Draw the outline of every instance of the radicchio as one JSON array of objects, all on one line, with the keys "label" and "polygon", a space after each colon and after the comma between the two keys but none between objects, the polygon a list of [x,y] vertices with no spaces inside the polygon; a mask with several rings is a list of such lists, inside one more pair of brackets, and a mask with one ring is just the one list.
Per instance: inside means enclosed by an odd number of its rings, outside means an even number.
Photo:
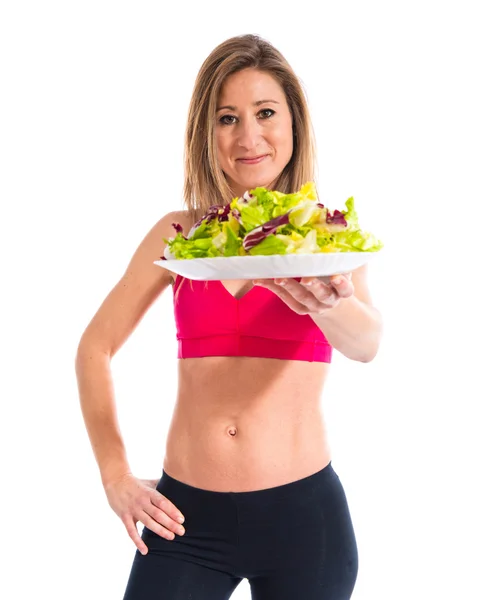
[{"label": "radicchio", "polygon": [[347,222],[343,213],[336,209],[332,215],[328,212],[327,211],[326,219],[326,223],[331,224],[337,224],[347,226]]},{"label": "radicchio", "polygon": [[243,241],[243,247],[247,252],[258,244],[270,234],[275,233],[278,228],[289,223],[289,210],[288,212],[273,219],[254,229],[246,235]]},{"label": "radicchio", "polygon": [[200,226],[202,222],[206,220],[208,224],[209,223],[216,218],[221,222],[227,221],[231,209],[230,205],[211,205],[206,214],[199,219],[193,226],[192,230]]},{"label": "radicchio", "polygon": [[177,223],[172,223],[172,225],[176,232],[179,234],[179,233],[183,235],[184,239],[187,239],[185,235],[183,233],[183,228],[181,224]]}]

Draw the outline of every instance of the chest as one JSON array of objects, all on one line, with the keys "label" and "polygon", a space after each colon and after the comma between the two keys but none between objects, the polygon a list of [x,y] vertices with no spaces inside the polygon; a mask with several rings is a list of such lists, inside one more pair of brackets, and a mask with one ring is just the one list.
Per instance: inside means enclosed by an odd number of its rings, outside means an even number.
[{"label": "chest", "polygon": [[219,282],[225,289],[234,299],[239,300],[244,296],[254,287],[251,280],[225,280]]},{"label": "chest", "polygon": [[[216,282],[226,290],[232,298],[236,300],[240,300],[244,296],[254,287],[251,280],[241,279],[237,280],[225,280]],[[175,288],[176,279],[180,276],[175,275],[172,278],[172,283]]]}]

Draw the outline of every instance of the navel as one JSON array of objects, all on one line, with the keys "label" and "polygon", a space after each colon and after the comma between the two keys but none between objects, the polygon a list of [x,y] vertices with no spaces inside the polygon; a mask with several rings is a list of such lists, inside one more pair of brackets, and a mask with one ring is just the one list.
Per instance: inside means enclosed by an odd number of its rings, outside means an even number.
[{"label": "navel", "polygon": [[230,426],[227,428],[227,432],[230,437],[235,437],[237,434],[237,428],[234,426]]}]

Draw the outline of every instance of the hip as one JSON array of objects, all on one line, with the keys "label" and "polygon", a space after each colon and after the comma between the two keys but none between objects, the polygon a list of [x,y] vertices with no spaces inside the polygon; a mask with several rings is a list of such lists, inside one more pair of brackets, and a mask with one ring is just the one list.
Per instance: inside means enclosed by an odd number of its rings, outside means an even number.
[{"label": "hip", "polygon": [[185,516],[185,534],[171,541],[156,535],[145,527],[143,537],[153,554],[181,558],[185,555],[189,560],[242,577],[250,578],[273,572],[281,573],[294,568],[317,578],[331,578],[337,582],[355,579],[357,572],[357,545],[345,491],[330,461],[327,466],[310,475],[283,485],[247,492],[216,492],[185,484],[164,471],[156,489],[171,500]]}]

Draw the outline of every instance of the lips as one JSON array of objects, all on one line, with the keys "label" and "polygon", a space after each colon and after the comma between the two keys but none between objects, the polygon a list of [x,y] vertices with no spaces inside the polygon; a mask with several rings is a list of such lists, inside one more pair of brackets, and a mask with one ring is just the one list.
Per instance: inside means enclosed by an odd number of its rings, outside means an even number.
[{"label": "lips", "polygon": [[262,154],[264,155],[260,155],[253,157],[248,157],[238,158],[237,161],[243,164],[256,164],[260,162],[268,156],[268,154]]}]

